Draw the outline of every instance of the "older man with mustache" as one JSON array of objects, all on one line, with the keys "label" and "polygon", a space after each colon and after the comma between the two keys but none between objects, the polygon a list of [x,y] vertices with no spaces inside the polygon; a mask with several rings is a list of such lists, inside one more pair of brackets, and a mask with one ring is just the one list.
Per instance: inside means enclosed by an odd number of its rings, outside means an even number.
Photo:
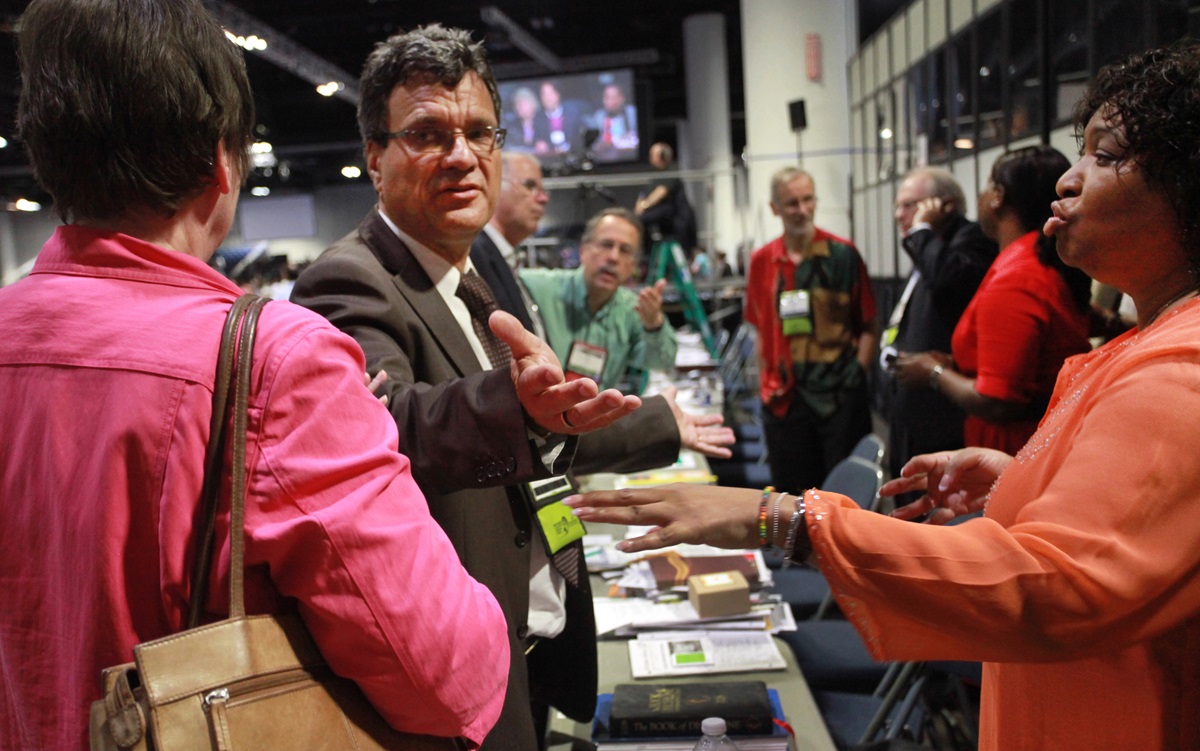
[{"label": "older man with mustache", "polygon": [[571,270],[553,269],[522,269],[521,276],[540,310],[549,342],[567,372],[567,378],[587,377],[597,381],[601,389],[613,388],[627,381],[629,369],[663,369],[673,367],[677,348],[675,333],[662,312],[662,294],[664,279],[635,293],[623,287],[637,268],[643,237],[642,225],[634,214],[623,208],[607,208],[593,216],[585,226],[580,252],[580,268]]}]

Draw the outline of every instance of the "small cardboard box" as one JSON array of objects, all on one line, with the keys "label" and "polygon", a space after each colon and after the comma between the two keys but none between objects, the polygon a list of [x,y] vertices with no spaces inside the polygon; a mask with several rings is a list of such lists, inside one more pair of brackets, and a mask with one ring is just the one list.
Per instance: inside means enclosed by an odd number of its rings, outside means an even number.
[{"label": "small cardboard box", "polygon": [[704,618],[743,614],[750,612],[749,584],[741,572],[733,570],[729,571],[694,575],[688,578],[689,600],[699,617]]}]

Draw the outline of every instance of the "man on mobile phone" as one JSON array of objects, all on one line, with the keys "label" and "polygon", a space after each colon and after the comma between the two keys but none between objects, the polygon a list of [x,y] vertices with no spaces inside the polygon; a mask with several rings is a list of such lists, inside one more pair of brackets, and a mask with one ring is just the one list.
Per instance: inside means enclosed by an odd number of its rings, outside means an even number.
[{"label": "man on mobile phone", "polygon": [[[881,344],[881,366],[889,372],[898,352],[950,351],[953,330],[998,251],[996,244],[985,236],[977,223],[966,219],[964,193],[950,172],[940,168],[920,167],[908,173],[896,195],[894,217],[902,236],[902,246],[912,262],[912,273],[885,328]],[[963,447],[963,411],[936,389],[907,390],[896,379],[889,379],[889,466],[893,477],[915,455]]]}]

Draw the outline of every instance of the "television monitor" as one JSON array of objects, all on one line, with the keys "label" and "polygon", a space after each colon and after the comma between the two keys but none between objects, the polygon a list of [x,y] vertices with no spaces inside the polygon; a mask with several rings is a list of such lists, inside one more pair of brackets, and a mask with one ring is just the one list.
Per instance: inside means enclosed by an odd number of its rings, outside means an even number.
[{"label": "television monitor", "polygon": [[592,164],[613,164],[639,161],[641,140],[632,69],[616,69],[579,74],[546,75],[539,77],[498,82],[502,105],[501,123],[507,130],[506,149],[527,151],[538,156],[544,167],[550,170],[588,169]]}]

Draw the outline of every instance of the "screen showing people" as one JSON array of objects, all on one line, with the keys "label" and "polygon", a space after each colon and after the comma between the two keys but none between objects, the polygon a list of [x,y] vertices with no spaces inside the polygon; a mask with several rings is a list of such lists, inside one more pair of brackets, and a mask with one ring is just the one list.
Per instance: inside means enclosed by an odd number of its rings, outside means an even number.
[{"label": "screen showing people", "polygon": [[579,166],[585,161],[612,163],[636,161],[639,157],[638,113],[634,94],[632,70],[619,70],[505,81],[498,84],[503,104],[503,123],[507,131],[506,148],[537,154],[544,166]]}]

